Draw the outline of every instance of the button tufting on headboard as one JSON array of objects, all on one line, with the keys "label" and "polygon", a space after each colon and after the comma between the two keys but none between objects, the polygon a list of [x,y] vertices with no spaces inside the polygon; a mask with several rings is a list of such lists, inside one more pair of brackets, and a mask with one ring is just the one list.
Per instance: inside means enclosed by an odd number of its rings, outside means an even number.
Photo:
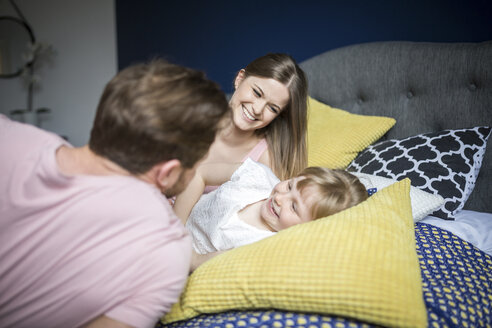
[{"label": "button tufting on headboard", "polygon": [[[347,110],[356,114],[386,116],[395,118],[397,123],[384,138],[403,138],[421,133],[478,126],[492,126],[492,45],[492,41],[472,43],[404,42],[395,41],[357,44],[328,51],[300,63],[308,78],[310,95],[331,106]],[[465,206],[470,209],[492,212],[492,203],[489,198],[492,193],[492,138],[491,136],[476,186]]]}]

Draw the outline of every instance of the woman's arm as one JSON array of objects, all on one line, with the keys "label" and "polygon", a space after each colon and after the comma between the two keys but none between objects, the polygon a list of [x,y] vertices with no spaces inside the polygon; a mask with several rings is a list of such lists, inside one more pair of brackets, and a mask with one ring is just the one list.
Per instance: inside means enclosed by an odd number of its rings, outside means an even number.
[{"label": "woman's arm", "polygon": [[88,328],[130,328],[133,327],[118,321],[110,318],[104,315],[102,315],[94,319],[85,326],[83,327]]},{"label": "woman's arm", "polygon": [[205,254],[199,254],[194,251],[193,250],[191,264],[190,268],[190,272],[192,272],[202,264],[212,258],[226,251],[218,251]]},{"label": "woman's arm", "polygon": [[199,166],[194,177],[183,192],[177,195],[173,208],[176,214],[182,221],[185,224],[193,207],[202,195],[206,185],[219,185],[229,180],[233,173],[242,163],[207,163]]},{"label": "woman's arm", "polygon": [[183,224],[185,224],[193,207],[199,199],[203,193],[205,185],[203,178],[197,170],[194,176],[184,191],[177,195],[173,207],[175,213],[181,220]]}]

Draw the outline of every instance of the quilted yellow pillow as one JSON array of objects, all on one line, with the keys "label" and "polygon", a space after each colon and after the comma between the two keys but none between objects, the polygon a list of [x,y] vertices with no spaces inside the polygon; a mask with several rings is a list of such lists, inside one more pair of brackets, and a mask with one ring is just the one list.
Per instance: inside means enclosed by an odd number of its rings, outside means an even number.
[{"label": "quilted yellow pillow", "polygon": [[334,315],[354,318],[362,321],[390,327],[427,327],[426,309],[422,297],[421,275],[415,247],[414,230],[409,194],[410,182],[405,179],[379,191],[363,203],[335,215],[286,229],[267,239],[226,252],[205,263],[190,276],[179,301],[162,320],[166,323],[187,319],[203,313],[214,313],[234,309],[273,309]]},{"label": "quilted yellow pillow", "polygon": [[357,155],[360,152],[383,136],[396,122],[393,118],[377,116],[367,116],[355,114],[339,109],[333,108],[310,97],[308,99],[308,166],[322,166],[332,168],[346,168]]}]

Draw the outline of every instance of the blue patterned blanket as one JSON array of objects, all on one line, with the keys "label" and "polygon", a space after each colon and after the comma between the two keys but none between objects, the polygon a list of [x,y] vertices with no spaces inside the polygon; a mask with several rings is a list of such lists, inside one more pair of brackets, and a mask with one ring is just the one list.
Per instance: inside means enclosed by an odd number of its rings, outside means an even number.
[{"label": "blue patterned blanket", "polygon": [[[429,327],[492,327],[492,257],[451,233],[437,227],[423,223],[416,223],[415,228],[417,251],[422,272],[423,295],[427,309]],[[257,311],[231,311],[217,314],[201,315],[186,321],[177,322],[167,325],[157,323],[156,327],[163,328],[187,328],[194,327],[207,328],[282,327],[307,327],[311,328],[334,327],[375,327],[372,325],[358,322],[353,320],[322,315],[271,310]]]}]

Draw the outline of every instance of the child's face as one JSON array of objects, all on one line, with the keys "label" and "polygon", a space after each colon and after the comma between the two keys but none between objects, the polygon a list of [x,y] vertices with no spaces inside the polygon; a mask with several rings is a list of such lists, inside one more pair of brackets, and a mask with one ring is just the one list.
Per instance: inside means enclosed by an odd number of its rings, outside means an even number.
[{"label": "child's face", "polygon": [[300,223],[308,222],[312,220],[311,208],[317,200],[317,194],[315,188],[311,186],[306,186],[303,191],[302,196],[297,187],[297,182],[304,177],[297,177],[292,179],[286,180],[279,183],[275,186],[269,198],[263,202],[260,212],[262,220],[274,231],[278,231]]}]

